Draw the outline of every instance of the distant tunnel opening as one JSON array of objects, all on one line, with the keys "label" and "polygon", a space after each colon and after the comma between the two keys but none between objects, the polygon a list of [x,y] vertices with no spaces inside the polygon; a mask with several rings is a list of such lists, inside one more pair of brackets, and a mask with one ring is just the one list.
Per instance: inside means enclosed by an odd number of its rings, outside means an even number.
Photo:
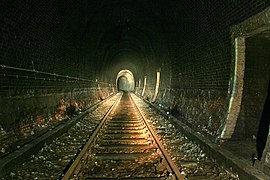
[{"label": "distant tunnel opening", "polygon": [[135,87],[135,83],[133,73],[131,71],[127,70],[122,70],[118,73],[116,81],[117,89],[119,91],[129,92],[133,92]]},{"label": "distant tunnel opening", "polygon": [[131,85],[128,79],[129,78],[124,77],[126,76],[122,76],[118,78],[117,85],[118,91],[122,91],[127,92],[132,91],[131,87],[130,87]]}]

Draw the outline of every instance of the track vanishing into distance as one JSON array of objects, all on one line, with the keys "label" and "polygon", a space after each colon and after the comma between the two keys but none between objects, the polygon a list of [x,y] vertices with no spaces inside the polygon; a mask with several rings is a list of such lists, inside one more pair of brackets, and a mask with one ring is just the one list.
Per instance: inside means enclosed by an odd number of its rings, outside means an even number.
[{"label": "track vanishing into distance", "polygon": [[[50,130],[48,132],[20,148],[1,160],[0,166],[5,165],[0,172],[3,177],[2,180],[35,179],[126,179],[184,179],[198,180],[219,179],[230,179],[235,180],[239,179],[237,173],[230,170],[225,169],[207,156],[204,150],[197,143],[192,141],[181,131],[180,124],[174,124],[172,120],[163,113],[159,113],[155,107],[144,101],[133,93],[129,94],[118,93],[94,105],[86,111]],[[7,171],[6,167],[13,167],[11,171]],[[1,173],[5,171],[5,177]],[[13,165],[10,164],[12,159]],[[163,149],[166,148],[167,152]]]},{"label": "track vanishing into distance", "polygon": [[113,104],[104,116],[89,140],[82,149],[67,171],[63,175],[62,179],[109,179],[113,178],[122,179],[184,179],[182,175],[180,174],[179,169],[174,163],[157,137],[153,129],[148,123],[141,111],[135,103],[132,97],[127,93],[123,93]]}]

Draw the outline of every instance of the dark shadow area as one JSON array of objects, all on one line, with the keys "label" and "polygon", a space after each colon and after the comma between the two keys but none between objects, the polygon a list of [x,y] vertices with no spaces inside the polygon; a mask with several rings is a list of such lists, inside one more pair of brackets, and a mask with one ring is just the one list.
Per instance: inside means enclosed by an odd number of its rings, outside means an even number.
[{"label": "dark shadow area", "polygon": [[267,96],[268,89],[268,85],[270,74],[270,49],[269,30],[264,32],[246,39],[246,62],[244,84],[244,88],[241,109],[233,137],[235,139],[241,140],[249,139],[253,139],[255,144],[257,134],[259,125],[264,108],[264,104]]},{"label": "dark shadow area", "polygon": [[[270,31],[266,31],[259,34],[253,36],[246,39],[246,52],[246,58],[243,96],[241,109],[232,139],[223,146],[229,150],[236,155],[243,158],[247,160],[246,162],[252,167],[252,154],[258,153],[258,160],[262,157],[263,152],[267,139],[269,128],[269,91],[270,63],[270,42],[269,37]],[[259,161],[255,163],[255,168],[263,169],[263,161]]]},{"label": "dark shadow area", "polygon": [[261,160],[263,153],[264,150],[266,145],[267,139],[269,133],[270,115],[270,92],[269,94],[270,88],[270,82],[269,80],[268,87],[268,94],[264,105],[264,109],[262,115],[259,125],[256,142],[257,150],[258,159]]}]

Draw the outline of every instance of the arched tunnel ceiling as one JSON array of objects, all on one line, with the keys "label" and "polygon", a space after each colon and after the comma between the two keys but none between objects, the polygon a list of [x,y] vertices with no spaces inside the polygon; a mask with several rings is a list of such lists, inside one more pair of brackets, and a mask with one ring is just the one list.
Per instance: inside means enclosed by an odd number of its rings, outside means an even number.
[{"label": "arched tunnel ceiling", "polygon": [[[201,134],[222,144],[228,139],[254,139],[259,124],[266,95],[269,78],[269,32],[270,0],[230,0],[224,1],[202,0],[69,0],[62,1],[58,0],[0,0],[0,102],[2,110],[0,114],[0,129],[9,131],[2,131],[3,139],[15,141],[20,144],[19,135],[25,141],[25,134],[36,137],[45,130],[74,117],[74,109],[80,108],[87,115],[88,109],[95,106],[96,102],[112,95],[118,90],[131,91],[154,103],[172,117],[176,118]],[[120,70],[128,70],[132,73],[117,74]],[[3,145],[2,151],[9,152],[9,147]]]},{"label": "arched tunnel ceiling", "polygon": [[[175,7],[176,3],[178,7],[184,8],[190,4],[185,2],[180,4],[175,2],[161,2],[157,3],[153,1],[141,1],[119,0],[117,1],[102,1],[99,6],[93,5],[89,2],[85,8],[85,11],[89,12],[87,19],[87,24],[83,36],[88,38],[81,38],[85,43],[86,48],[91,52],[93,60],[92,65],[99,74],[99,78],[103,79],[107,77],[106,72],[112,72],[115,74],[121,69],[131,69],[136,77],[141,78],[148,73],[151,72],[155,73],[156,69],[160,68],[164,61],[170,66],[170,59],[168,53],[168,44],[176,44],[177,39],[185,38],[186,35],[176,36],[176,33],[182,28],[181,24],[187,17],[189,12],[181,12]],[[130,67],[125,67],[127,65]]]},{"label": "arched tunnel ceiling", "polygon": [[[217,26],[223,26],[220,22],[215,19],[219,18],[224,19],[223,15],[230,11],[234,11],[231,7],[238,4],[231,5],[227,2],[221,4],[209,1],[146,1],[140,0],[136,1],[128,0],[117,0],[113,1],[86,1],[83,7],[84,11],[84,16],[80,17],[85,24],[83,32],[80,38],[85,46],[82,51],[88,49],[91,56],[91,63],[100,78],[103,79],[107,77],[106,71],[115,74],[121,69],[128,68],[133,70],[135,77],[141,78],[146,74],[150,72],[155,72],[164,62],[170,66],[172,60],[178,57],[181,52],[181,47],[186,48],[187,44],[195,49],[198,42],[208,41],[200,34],[209,34],[212,39],[220,35],[218,29],[213,28],[209,32],[209,25],[214,24]],[[127,64],[131,67],[122,67]],[[76,34],[76,28],[72,34]],[[208,50],[212,46],[208,44]],[[74,28],[74,24],[69,25]]]},{"label": "arched tunnel ceiling", "polygon": [[[6,24],[14,41],[19,46],[25,46],[29,55],[34,48],[36,55],[31,58],[15,58],[20,55],[20,51],[13,52],[2,64],[31,69],[34,63],[36,70],[85,78],[97,79],[114,83],[111,74],[116,76],[120,69],[130,69],[134,74],[135,80],[142,79],[146,75],[151,75],[153,80],[157,70],[161,70],[162,78],[171,79],[177,84],[178,79],[185,79],[184,75],[191,76],[198,79],[198,85],[210,83],[212,74],[204,74],[200,67],[205,64],[202,60],[217,58],[216,51],[223,50],[226,54],[226,64],[215,64],[212,69],[215,76],[220,69],[226,76],[226,81],[228,77],[229,53],[226,46],[230,43],[229,31],[231,26],[238,23],[262,10],[263,6],[257,10],[249,10],[249,6],[258,4],[256,0],[252,0],[248,3],[238,0],[232,0],[220,3],[207,0],[160,1],[152,0],[116,0],[112,1],[104,0],[83,0],[79,3],[73,0],[61,1],[47,1],[39,2],[30,0],[24,3],[17,1],[3,1],[1,17]],[[187,67],[191,61],[193,68],[192,72],[186,72]],[[247,9],[247,13],[236,11],[239,7]],[[269,4],[268,0],[261,0],[261,4]],[[228,86],[225,80],[223,87]],[[12,61],[9,59],[17,59]]]},{"label": "arched tunnel ceiling", "polygon": [[[91,30],[100,32],[96,37],[97,41],[93,48],[96,60],[95,68],[96,66],[99,72],[109,72],[113,71],[115,75],[120,69],[127,68],[132,69],[135,75],[144,74],[151,68],[155,70],[154,65],[160,64],[160,54],[166,53],[166,46],[164,46],[164,40],[162,32],[164,27],[163,25],[158,25],[157,22],[162,24],[159,16],[147,3],[130,1],[116,1],[104,4],[104,6],[100,8],[90,22],[89,26],[94,22],[95,26],[90,28]],[[123,67],[128,64],[131,67]],[[144,63],[145,67],[140,66]]]}]

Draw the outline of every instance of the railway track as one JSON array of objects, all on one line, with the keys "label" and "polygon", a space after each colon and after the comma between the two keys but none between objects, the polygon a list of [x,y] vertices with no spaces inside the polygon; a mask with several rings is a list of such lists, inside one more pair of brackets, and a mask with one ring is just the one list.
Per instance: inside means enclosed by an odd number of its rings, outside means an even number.
[{"label": "railway track", "polygon": [[[98,103],[78,116],[74,119],[68,121],[55,128],[52,129],[38,138],[34,140],[34,143],[27,144],[15,152],[15,154],[11,154],[5,159],[1,159],[0,166],[3,171],[0,172],[0,179],[10,179],[58,179],[70,163],[76,156],[79,150],[87,141],[104,115],[111,106],[121,95],[121,92]],[[9,173],[6,167],[9,167],[13,165],[13,169]],[[43,141],[47,142],[43,146],[41,145]],[[16,161],[11,165],[10,161]],[[19,159],[23,157],[23,161]],[[48,140],[49,137],[52,140]]]},{"label": "railway track", "polygon": [[135,103],[132,97],[128,93],[124,93],[111,107],[103,118],[90,138],[69,168],[64,174],[63,179],[109,179],[113,178],[122,179],[135,179],[139,178],[150,179],[184,179],[180,173],[178,167],[173,162],[151,127],[142,113]]},{"label": "railway track", "polygon": [[[238,179],[238,175],[225,169],[207,157],[204,151],[195,143],[191,141],[162,114],[158,113],[155,108],[146,103],[135,94],[131,94],[124,99],[120,101],[121,92],[110,98],[105,100],[97,107],[90,112],[83,118],[78,119],[74,125],[63,134],[55,139],[49,144],[47,144],[36,154],[31,155],[31,158],[18,167],[3,179],[63,179],[64,174],[66,179],[145,179],[181,179],[174,173],[180,171],[182,176],[186,179]],[[156,132],[159,140],[169,153],[174,162],[178,166],[175,171],[170,166],[163,154],[154,138]],[[91,143],[85,146],[89,139],[93,137],[94,132],[104,119],[104,123],[96,134]],[[84,146],[86,154],[81,153],[80,159],[78,155]],[[154,128],[155,133],[151,134],[151,127]],[[77,166],[73,160],[77,158]],[[69,171],[70,177],[66,178]],[[148,129],[148,123],[152,126]],[[115,103],[114,108],[110,107]],[[74,169],[71,170],[71,163]],[[136,106],[132,103],[136,101]]]}]

